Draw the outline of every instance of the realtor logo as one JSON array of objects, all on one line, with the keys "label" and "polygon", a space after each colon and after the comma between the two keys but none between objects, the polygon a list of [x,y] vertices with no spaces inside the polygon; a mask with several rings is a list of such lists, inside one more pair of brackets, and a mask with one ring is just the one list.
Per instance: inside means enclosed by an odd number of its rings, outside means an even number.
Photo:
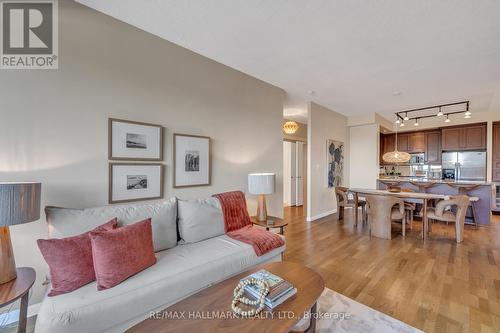
[{"label": "realtor logo", "polygon": [[1,35],[0,69],[58,69],[58,21],[57,0],[42,0],[40,1],[0,1]]}]

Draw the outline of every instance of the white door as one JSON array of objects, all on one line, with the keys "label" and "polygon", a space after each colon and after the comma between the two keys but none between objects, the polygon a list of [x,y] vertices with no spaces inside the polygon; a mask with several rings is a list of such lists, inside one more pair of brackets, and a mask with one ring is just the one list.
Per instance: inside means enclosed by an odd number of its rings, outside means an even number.
[{"label": "white door", "polygon": [[290,152],[290,158],[288,162],[290,165],[290,190],[291,188],[290,195],[290,205],[295,207],[297,198],[296,188],[297,184],[296,171],[297,167],[296,162],[296,143],[294,142],[290,142],[291,147]]},{"label": "white door", "polygon": [[296,205],[296,146],[294,142],[284,141],[283,146],[283,152],[284,156],[283,165],[284,172],[283,173],[283,181],[284,201],[285,205],[292,206]]},{"label": "white door", "polygon": [[295,172],[296,182],[296,187],[295,191],[296,193],[296,199],[295,206],[302,206],[304,198],[304,181],[303,177],[304,171],[304,142],[296,142],[296,168]]}]

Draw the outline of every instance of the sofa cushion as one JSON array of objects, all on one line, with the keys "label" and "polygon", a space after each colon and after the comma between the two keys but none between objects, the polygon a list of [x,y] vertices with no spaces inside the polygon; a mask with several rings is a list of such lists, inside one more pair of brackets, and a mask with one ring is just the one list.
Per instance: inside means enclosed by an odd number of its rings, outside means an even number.
[{"label": "sofa cushion", "polygon": [[181,243],[193,243],[214,237],[219,236],[224,234],[224,220],[222,211],[219,200],[215,198],[206,198],[208,199],[188,200],[178,200],[178,226],[181,239]]},{"label": "sofa cushion", "polygon": [[113,288],[96,292],[96,282],[91,283],[71,293],[44,299],[38,314],[35,333],[55,333],[122,332],[131,326],[147,318],[151,311],[159,311],[211,285],[248,269],[258,264],[272,260],[279,260],[279,255],[284,251],[284,247],[272,251],[258,258],[252,246],[232,239],[224,235],[191,244],[180,245],[174,248],[156,253],[157,263]]},{"label": "sofa cushion", "polygon": [[90,238],[92,245],[92,254],[98,291],[114,287],[126,279],[155,264],[156,260],[154,253],[152,240],[151,219],[146,220],[107,232],[95,231],[90,233]]},{"label": "sofa cushion", "polygon": [[114,219],[98,227],[93,230],[79,235],[60,239],[50,239],[46,240],[42,239],[37,240],[38,246],[43,256],[49,267],[52,288],[47,296],[55,296],[73,291],[93,281],[96,279],[93,262],[91,241],[89,235],[91,231],[101,232],[105,232],[117,228],[117,221],[115,217]]},{"label": "sofa cushion", "polygon": [[82,209],[77,209],[50,207],[45,208],[50,238],[62,238],[77,235],[96,227],[104,223],[114,217],[117,217],[120,226],[128,225],[151,217],[152,222],[153,242],[155,251],[159,251],[174,247],[177,243],[177,198],[173,198],[165,200],[142,203],[121,205],[112,205],[94,208]]}]

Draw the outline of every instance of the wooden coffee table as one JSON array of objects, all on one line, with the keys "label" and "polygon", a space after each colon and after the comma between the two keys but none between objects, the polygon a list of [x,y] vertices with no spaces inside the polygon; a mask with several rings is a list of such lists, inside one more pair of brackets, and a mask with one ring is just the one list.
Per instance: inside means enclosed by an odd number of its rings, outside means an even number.
[{"label": "wooden coffee table", "polygon": [[[267,221],[258,221],[256,217],[252,215],[251,220],[251,222],[256,225],[258,225],[266,228],[267,232],[268,231],[272,228],[280,228],[280,234],[283,235],[284,231],[284,227],[288,225],[288,222],[286,222],[282,219],[277,217],[272,216],[268,216],[268,217]],[[268,224],[268,221],[272,221],[275,223],[271,224]]]},{"label": "wooden coffee table", "polygon": [[[133,333],[180,332],[234,332],[243,333],[268,332],[272,333],[289,332],[303,317],[306,312],[316,313],[316,302],[324,290],[325,284],[320,275],[312,270],[302,265],[288,262],[274,262],[261,265],[243,273],[212,286],[169,307],[152,318],[144,321],[131,328],[126,332]],[[233,291],[240,279],[260,269],[265,269],[279,276],[292,283],[297,289],[297,294],[272,310],[265,308],[260,317],[252,318],[239,318],[231,311],[231,304],[233,296]],[[314,332],[316,321],[312,319],[309,331]]]}]

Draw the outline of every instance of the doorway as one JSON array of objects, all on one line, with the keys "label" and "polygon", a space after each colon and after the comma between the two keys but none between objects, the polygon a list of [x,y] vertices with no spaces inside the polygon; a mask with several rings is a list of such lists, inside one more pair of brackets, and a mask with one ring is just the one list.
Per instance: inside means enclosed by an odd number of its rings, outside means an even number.
[{"label": "doorway", "polygon": [[285,207],[304,206],[305,200],[307,196],[306,190],[307,188],[307,169],[306,157],[307,155],[307,146],[305,142],[301,141],[295,141],[285,140],[283,143],[283,166],[284,170],[283,175],[283,182],[284,204]]}]

